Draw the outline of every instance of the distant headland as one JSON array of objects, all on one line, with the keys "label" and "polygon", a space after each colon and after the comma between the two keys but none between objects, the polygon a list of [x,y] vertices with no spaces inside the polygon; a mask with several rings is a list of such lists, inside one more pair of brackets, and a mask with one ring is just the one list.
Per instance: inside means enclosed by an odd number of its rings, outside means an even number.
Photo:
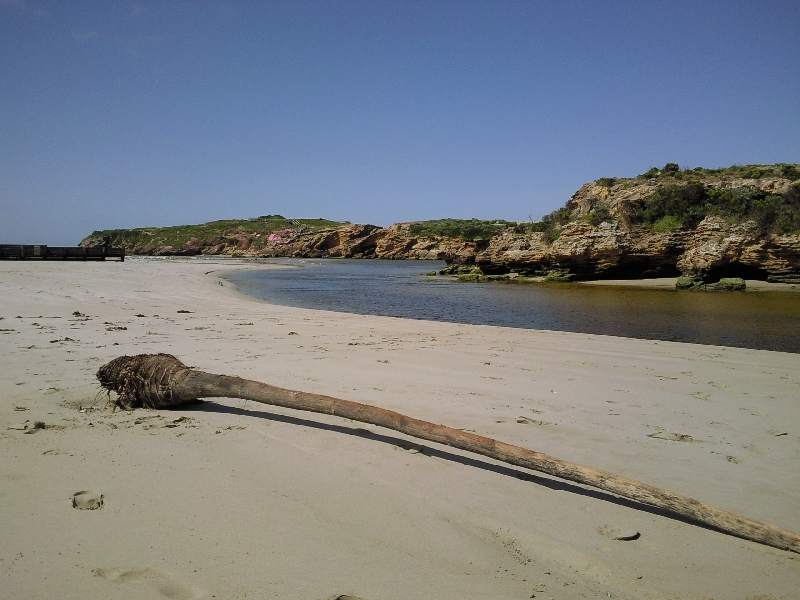
[{"label": "distant headland", "polygon": [[353,258],[443,260],[448,264],[443,273],[456,274],[467,280],[503,279],[514,275],[545,278],[551,281],[667,277],[680,276],[679,287],[702,288],[728,277],[800,283],[800,164],[748,165],[717,169],[700,168],[681,170],[674,162],[632,178],[605,177],[582,186],[563,207],[535,222],[520,222],[447,219],[393,224],[389,227],[314,219],[287,219],[280,215],[268,215],[246,220],[228,220],[184,226],[96,231],[81,242],[82,248],[101,245],[124,246],[126,254],[162,256],[221,255],[239,257]]}]

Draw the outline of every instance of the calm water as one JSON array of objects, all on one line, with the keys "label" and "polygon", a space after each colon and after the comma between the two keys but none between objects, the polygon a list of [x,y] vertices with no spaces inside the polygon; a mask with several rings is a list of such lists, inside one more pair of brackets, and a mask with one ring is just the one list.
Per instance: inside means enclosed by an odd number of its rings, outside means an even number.
[{"label": "calm water", "polygon": [[313,260],[288,259],[268,262],[293,265],[298,268],[234,273],[226,277],[244,293],[274,304],[355,313],[441,321],[587,333],[773,350],[800,353],[800,293],[698,293],[600,287],[563,284],[473,284],[457,283],[442,277],[423,277],[422,273],[443,268],[445,263],[435,261]]}]

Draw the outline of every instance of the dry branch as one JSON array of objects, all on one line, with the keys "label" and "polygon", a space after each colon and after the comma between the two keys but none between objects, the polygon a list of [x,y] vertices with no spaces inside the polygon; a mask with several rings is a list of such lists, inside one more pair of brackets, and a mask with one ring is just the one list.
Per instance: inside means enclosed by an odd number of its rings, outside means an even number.
[{"label": "dry branch", "polygon": [[549,455],[504,443],[494,439],[412,418],[396,412],[368,405],[321,395],[289,390],[237,377],[210,374],[188,368],[170,354],[120,356],[100,368],[96,376],[103,387],[118,394],[116,405],[128,409],[136,407],[161,408],[177,405],[194,399],[219,397],[238,398],[294,409],[334,415],[395,430],[420,439],[443,444],[492,458],[510,464],[546,473],[567,480],[590,486],[664,510],[735,536],[800,554],[800,538],[797,534],[708,505],[688,497],[604,471],[558,459]]}]

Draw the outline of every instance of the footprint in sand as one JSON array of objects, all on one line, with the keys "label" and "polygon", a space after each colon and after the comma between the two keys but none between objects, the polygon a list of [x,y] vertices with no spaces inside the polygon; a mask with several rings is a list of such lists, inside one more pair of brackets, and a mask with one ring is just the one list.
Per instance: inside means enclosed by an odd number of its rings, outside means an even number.
[{"label": "footprint in sand", "polygon": [[763,456],[767,454],[769,454],[763,450],[755,444],[751,443],[751,444],[744,445],[743,448],[761,456]]},{"label": "footprint in sand", "polygon": [[100,568],[93,571],[94,576],[119,584],[126,584],[153,590],[162,596],[174,600],[193,600],[200,596],[200,591],[190,586],[178,582],[166,572],[154,569],[128,569],[112,568],[104,569]]},{"label": "footprint in sand", "polygon": [[95,510],[103,508],[104,502],[104,495],[95,491],[79,491],[73,495],[73,507],[82,510]]},{"label": "footprint in sand", "polygon": [[344,595],[337,595],[331,596],[326,600],[365,600],[362,598],[357,596],[346,594]]},{"label": "footprint in sand", "polygon": [[763,417],[766,416],[765,414],[760,412],[756,410],[745,407],[741,407],[740,410],[747,412],[748,412],[753,416],[759,417]]},{"label": "footprint in sand", "polygon": [[648,435],[648,437],[660,439],[664,440],[684,442],[695,442],[701,440],[694,440],[690,435],[686,434],[682,434],[674,432],[664,431],[658,431]]},{"label": "footprint in sand", "polygon": [[597,528],[598,533],[603,536],[616,541],[634,541],[640,538],[640,532],[631,528],[618,528],[605,524]]}]

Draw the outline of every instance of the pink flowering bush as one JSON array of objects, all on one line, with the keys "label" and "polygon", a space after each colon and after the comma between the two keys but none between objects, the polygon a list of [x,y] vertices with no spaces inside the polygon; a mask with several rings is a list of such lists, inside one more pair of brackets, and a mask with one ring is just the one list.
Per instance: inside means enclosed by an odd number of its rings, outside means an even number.
[{"label": "pink flowering bush", "polygon": [[280,234],[291,233],[295,230],[291,228],[287,228],[285,229],[277,230],[271,233],[268,238],[268,242],[279,243],[283,243],[283,236]]}]

